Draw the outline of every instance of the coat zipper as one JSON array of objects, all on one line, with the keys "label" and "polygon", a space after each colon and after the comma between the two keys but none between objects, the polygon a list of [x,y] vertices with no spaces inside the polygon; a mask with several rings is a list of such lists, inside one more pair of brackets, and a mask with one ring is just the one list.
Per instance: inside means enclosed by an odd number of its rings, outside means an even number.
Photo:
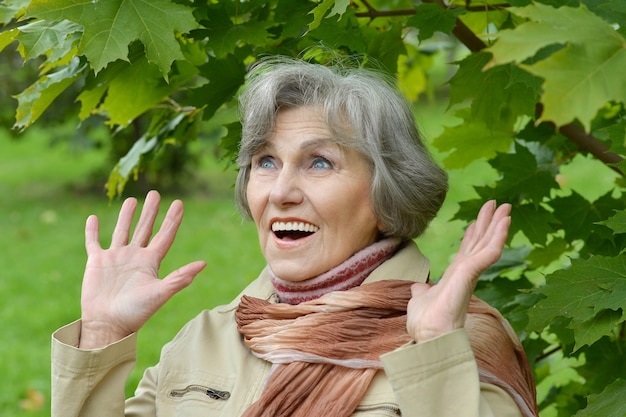
[{"label": "coat zipper", "polygon": [[230,392],[215,389],[199,385],[190,385],[183,389],[171,390],[169,394],[170,397],[182,397],[186,394],[190,392],[198,392],[204,394],[213,399],[218,400],[227,400],[230,396]]},{"label": "coat zipper", "polygon": [[401,416],[401,412],[399,407],[393,404],[387,403],[389,404],[362,405],[360,405],[354,410],[357,412],[376,411],[380,410],[389,412],[394,415]]}]

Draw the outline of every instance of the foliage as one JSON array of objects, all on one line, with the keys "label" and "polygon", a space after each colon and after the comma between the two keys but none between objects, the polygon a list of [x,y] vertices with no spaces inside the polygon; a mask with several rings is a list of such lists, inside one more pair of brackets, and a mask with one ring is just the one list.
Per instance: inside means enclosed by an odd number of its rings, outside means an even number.
[{"label": "foliage", "polygon": [[[115,196],[131,174],[145,165],[151,157],[187,143],[204,122],[222,120],[222,149],[236,151],[238,126],[233,121],[236,93],[245,78],[246,66],[263,54],[301,55],[305,50],[307,58],[324,61],[322,43],[343,54],[363,54],[365,65],[373,61],[398,78],[400,89],[412,100],[431,94],[435,56],[456,60],[446,68],[454,74],[448,81],[450,110],[459,122],[446,127],[433,142],[448,169],[465,170],[477,161],[488,161],[498,180],[475,186],[476,197],[462,202],[455,218],[469,221],[486,198],[513,204],[511,249],[479,284],[477,293],[502,310],[522,336],[541,390],[539,398],[543,416],[623,415],[622,397],[626,393],[625,320],[626,278],[623,181],[625,145],[626,61],[626,9],[620,0],[513,0],[508,4],[495,0],[441,2],[434,0],[322,1],[296,0],[219,1],[167,0],[31,0],[10,0],[0,7],[5,30],[0,35],[0,49],[15,42],[23,60],[41,59],[39,79],[18,95],[16,129],[30,127],[66,89],[75,87],[80,107],[76,117],[83,122],[98,116],[113,130],[126,128],[139,120],[147,120],[137,143],[112,171],[107,188]],[[567,185],[566,171],[594,158],[605,163],[587,183],[602,194],[593,197]],[[569,377],[557,379],[557,368],[571,363]],[[608,177],[612,185],[602,190],[599,184]]]}]

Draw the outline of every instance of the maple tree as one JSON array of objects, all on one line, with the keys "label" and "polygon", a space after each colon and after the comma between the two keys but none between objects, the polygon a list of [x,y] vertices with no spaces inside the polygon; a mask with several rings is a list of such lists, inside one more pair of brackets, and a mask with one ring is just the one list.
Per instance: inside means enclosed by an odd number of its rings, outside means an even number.
[{"label": "maple tree", "polygon": [[[478,160],[487,160],[498,178],[475,187],[476,196],[461,203],[455,218],[469,221],[486,198],[512,203],[511,247],[478,284],[477,294],[501,310],[520,334],[544,394],[539,398],[542,416],[623,416],[626,412],[622,398],[626,393],[626,217],[623,182],[626,129],[624,106],[626,102],[626,7],[621,0],[508,0],[419,1],[401,0],[274,0],[197,2],[189,0],[8,0],[0,5],[0,50],[15,42],[24,61],[43,57],[38,80],[17,96],[16,129],[31,126],[64,90],[77,85],[78,121],[101,116],[112,131],[124,129],[140,118],[149,122],[139,138],[112,170],[107,186],[111,197],[122,191],[127,181],[155,154],[184,146],[201,132],[205,120],[221,126],[222,148],[234,155],[240,130],[236,117],[236,92],[245,80],[246,66],[264,54],[304,55],[309,59],[324,60],[324,44],[343,54],[363,54],[397,77],[399,87],[410,101],[430,92],[429,73],[437,53],[455,57],[448,95],[450,110],[459,122],[446,128],[432,143],[444,156],[443,163],[448,170],[463,170]],[[562,171],[576,169],[579,159],[600,161],[616,173],[611,187],[595,198],[562,188]],[[571,377],[558,376],[565,363]],[[454,38],[465,46],[461,55]]]}]

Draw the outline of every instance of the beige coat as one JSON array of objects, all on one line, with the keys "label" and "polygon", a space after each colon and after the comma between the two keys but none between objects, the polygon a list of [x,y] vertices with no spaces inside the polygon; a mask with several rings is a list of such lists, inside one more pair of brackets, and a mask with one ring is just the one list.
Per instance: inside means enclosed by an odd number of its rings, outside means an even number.
[{"label": "beige coat", "polygon": [[[239,300],[239,296],[232,303],[201,313],[186,325],[174,339],[163,348],[159,364],[147,369],[133,397],[125,401],[124,388],[127,377],[134,365],[136,353],[136,334],[101,349],[88,351],[77,349],[81,322],[75,322],[54,332],[52,346],[52,417],[96,416],[183,417],[240,416],[260,395],[271,365],[255,356],[243,345],[235,323],[234,314]],[[378,373],[354,416],[397,416],[401,416],[455,417],[522,416],[513,400],[503,391],[497,387],[479,382],[477,368],[465,331],[461,329],[424,343],[407,345],[383,356],[384,371]],[[400,279],[424,282],[428,275],[428,261],[411,242],[367,277],[367,282],[385,279]],[[263,273],[241,293],[269,300],[275,298],[267,273]]]}]

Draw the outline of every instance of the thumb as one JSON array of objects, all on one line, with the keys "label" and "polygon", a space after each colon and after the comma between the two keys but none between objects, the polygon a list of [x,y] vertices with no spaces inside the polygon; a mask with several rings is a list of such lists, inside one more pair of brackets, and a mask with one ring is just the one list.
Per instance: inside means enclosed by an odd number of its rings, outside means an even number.
[{"label": "thumb", "polygon": [[423,294],[424,294],[429,291],[433,284],[427,283],[416,282],[412,284],[410,288],[412,297],[418,297]]},{"label": "thumb", "polygon": [[191,284],[196,276],[206,267],[206,261],[196,261],[183,266],[172,272],[162,279],[161,283],[168,299]]}]

